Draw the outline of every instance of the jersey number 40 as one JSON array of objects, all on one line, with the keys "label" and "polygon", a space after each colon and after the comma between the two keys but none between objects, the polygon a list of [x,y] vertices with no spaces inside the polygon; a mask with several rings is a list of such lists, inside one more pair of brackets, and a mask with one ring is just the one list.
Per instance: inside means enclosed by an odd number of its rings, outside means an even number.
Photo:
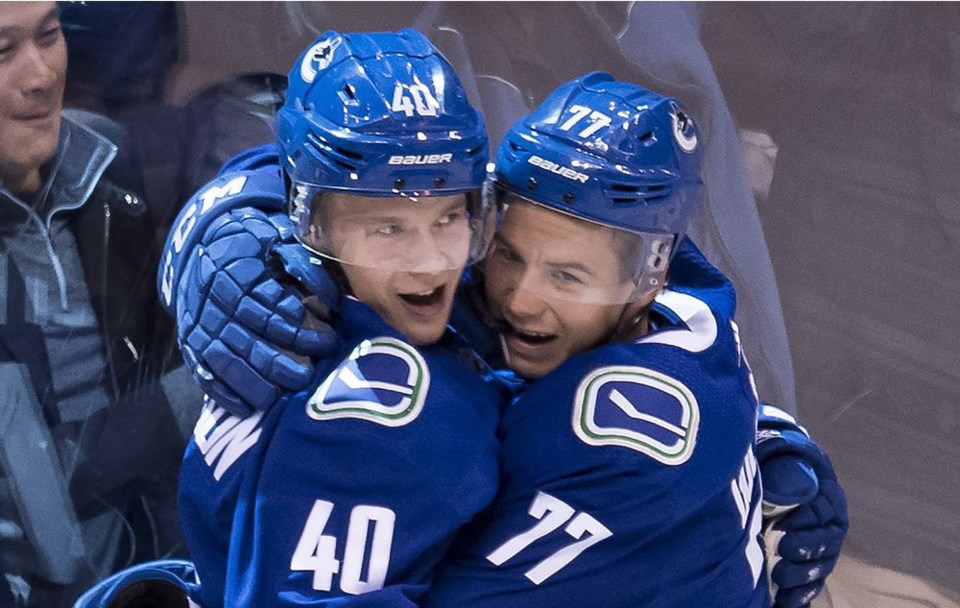
[{"label": "jersey number 40", "polygon": [[[331,591],[334,575],[339,574],[339,588],[344,594],[354,595],[382,589],[387,575],[395,525],[396,514],[388,508],[368,505],[357,505],[351,509],[342,560],[336,558],[338,541],[337,537],[323,533],[334,507],[334,503],[316,499],[290,562],[290,570],[313,572],[312,588],[318,591]],[[373,529],[368,555],[367,548],[371,525]],[[365,569],[367,573],[366,581],[360,578]]]}]

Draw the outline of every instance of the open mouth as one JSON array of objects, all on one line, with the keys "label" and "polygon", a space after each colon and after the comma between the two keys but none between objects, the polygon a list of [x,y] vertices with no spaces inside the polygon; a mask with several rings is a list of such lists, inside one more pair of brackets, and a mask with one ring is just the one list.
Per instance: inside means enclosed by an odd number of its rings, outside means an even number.
[{"label": "open mouth", "polygon": [[537,346],[548,343],[558,337],[554,334],[521,330],[505,321],[500,321],[500,330],[504,337],[524,343],[533,346]]},{"label": "open mouth", "polygon": [[442,304],[445,299],[445,291],[446,285],[442,285],[432,290],[413,293],[398,294],[401,299],[412,306],[418,308],[430,308]]}]

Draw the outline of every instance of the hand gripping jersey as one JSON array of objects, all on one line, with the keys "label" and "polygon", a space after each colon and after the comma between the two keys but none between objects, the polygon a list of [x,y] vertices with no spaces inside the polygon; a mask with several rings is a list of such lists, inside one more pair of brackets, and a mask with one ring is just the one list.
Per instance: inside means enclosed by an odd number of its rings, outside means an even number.
[{"label": "hand gripping jersey", "polygon": [[426,590],[437,562],[448,548],[457,529],[493,500],[497,485],[497,425],[502,397],[479,373],[456,336],[448,333],[436,346],[414,348],[365,304],[345,297],[338,329],[345,349],[318,373],[311,389],[283,399],[268,410],[243,419],[230,416],[209,400],[185,455],[180,482],[180,508],[184,531],[200,580],[200,590],[193,598],[202,608],[308,606],[415,606]]},{"label": "hand gripping jersey", "polygon": [[595,606],[606,608],[752,608],[769,606],[759,533],[761,525],[761,488],[753,450],[757,401],[732,318],[734,309],[733,287],[689,245],[670,263],[673,286],[658,297],[651,317],[657,326],[636,343],[608,345],[572,358],[533,384],[506,409],[501,423],[502,459],[501,488],[493,505],[459,536],[450,558],[441,566],[425,606],[435,607],[508,608]]}]

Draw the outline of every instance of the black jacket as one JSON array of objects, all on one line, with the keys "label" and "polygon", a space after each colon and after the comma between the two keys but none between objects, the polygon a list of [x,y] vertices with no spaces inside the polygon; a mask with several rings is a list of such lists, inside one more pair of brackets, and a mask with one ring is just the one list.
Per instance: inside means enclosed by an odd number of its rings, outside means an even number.
[{"label": "black jacket", "polygon": [[[81,450],[83,458],[70,483],[78,515],[82,518],[148,495],[151,500],[174,512],[151,515],[175,520],[176,479],[184,444],[171,407],[189,407],[195,404],[169,404],[159,382],[163,374],[183,362],[176,348],[173,320],[160,309],[155,280],[163,237],[154,224],[139,193],[143,191],[142,176],[123,130],[110,120],[88,112],[70,111],[64,113],[118,144],[118,154],[99,181],[86,204],[74,212],[71,222],[92,304],[101,327],[113,401],[110,407],[97,412],[88,421]],[[179,546],[180,538],[169,539]]]},{"label": "black jacket", "polygon": [[[155,280],[162,237],[140,193],[144,187],[136,159],[122,129],[107,118],[87,112],[65,110],[58,155],[49,164],[51,200],[79,202],[74,209],[57,212],[73,234],[91,304],[99,325],[107,377],[102,383],[107,388],[109,403],[83,420],[75,467],[69,481],[69,496],[80,522],[109,511],[122,514],[131,532],[119,552],[122,568],[130,556],[136,561],[185,554],[176,513],[177,474],[185,443],[172,408],[199,407],[199,404],[169,404],[159,382],[163,374],[182,362],[175,346],[173,321],[160,309]],[[37,343],[43,336],[38,325],[0,326],[0,358],[27,363],[35,387],[50,383],[49,362]],[[39,597],[32,605],[58,605],[75,591],[60,591],[48,598]],[[86,162],[88,149],[108,150],[95,162]],[[84,587],[92,581],[81,575],[76,584]],[[76,147],[64,155],[71,137]],[[51,426],[58,424],[47,412]]]}]

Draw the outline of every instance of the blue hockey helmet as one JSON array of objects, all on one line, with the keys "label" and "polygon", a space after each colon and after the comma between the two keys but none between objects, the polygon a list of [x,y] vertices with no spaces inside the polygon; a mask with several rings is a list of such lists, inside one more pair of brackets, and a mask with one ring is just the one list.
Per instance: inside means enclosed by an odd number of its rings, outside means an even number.
[{"label": "blue hockey helmet", "polygon": [[403,200],[424,205],[431,199],[466,195],[470,242],[466,261],[455,255],[454,265],[472,262],[483,255],[492,229],[493,215],[481,194],[488,158],[487,136],[481,114],[472,107],[452,67],[426,37],[412,28],[397,32],[343,34],[328,30],[302,53],[290,73],[286,101],[278,113],[277,136],[282,165],[289,182],[288,210],[298,236],[311,250],[342,262],[323,241],[322,213],[316,213],[326,197]]},{"label": "blue hockey helmet", "polygon": [[659,286],[668,257],[685,232],[689,221],[699,205],[701,188],[700,169],[702,152],[696,125],[677,100],[613,78],[609,73],[593,72],[560,86],[535,111],[514,123],[497,150],[495,177],[498,193],[512,195],[586,221],[634,234],[644,239],[633,273],[641,293]]}]

